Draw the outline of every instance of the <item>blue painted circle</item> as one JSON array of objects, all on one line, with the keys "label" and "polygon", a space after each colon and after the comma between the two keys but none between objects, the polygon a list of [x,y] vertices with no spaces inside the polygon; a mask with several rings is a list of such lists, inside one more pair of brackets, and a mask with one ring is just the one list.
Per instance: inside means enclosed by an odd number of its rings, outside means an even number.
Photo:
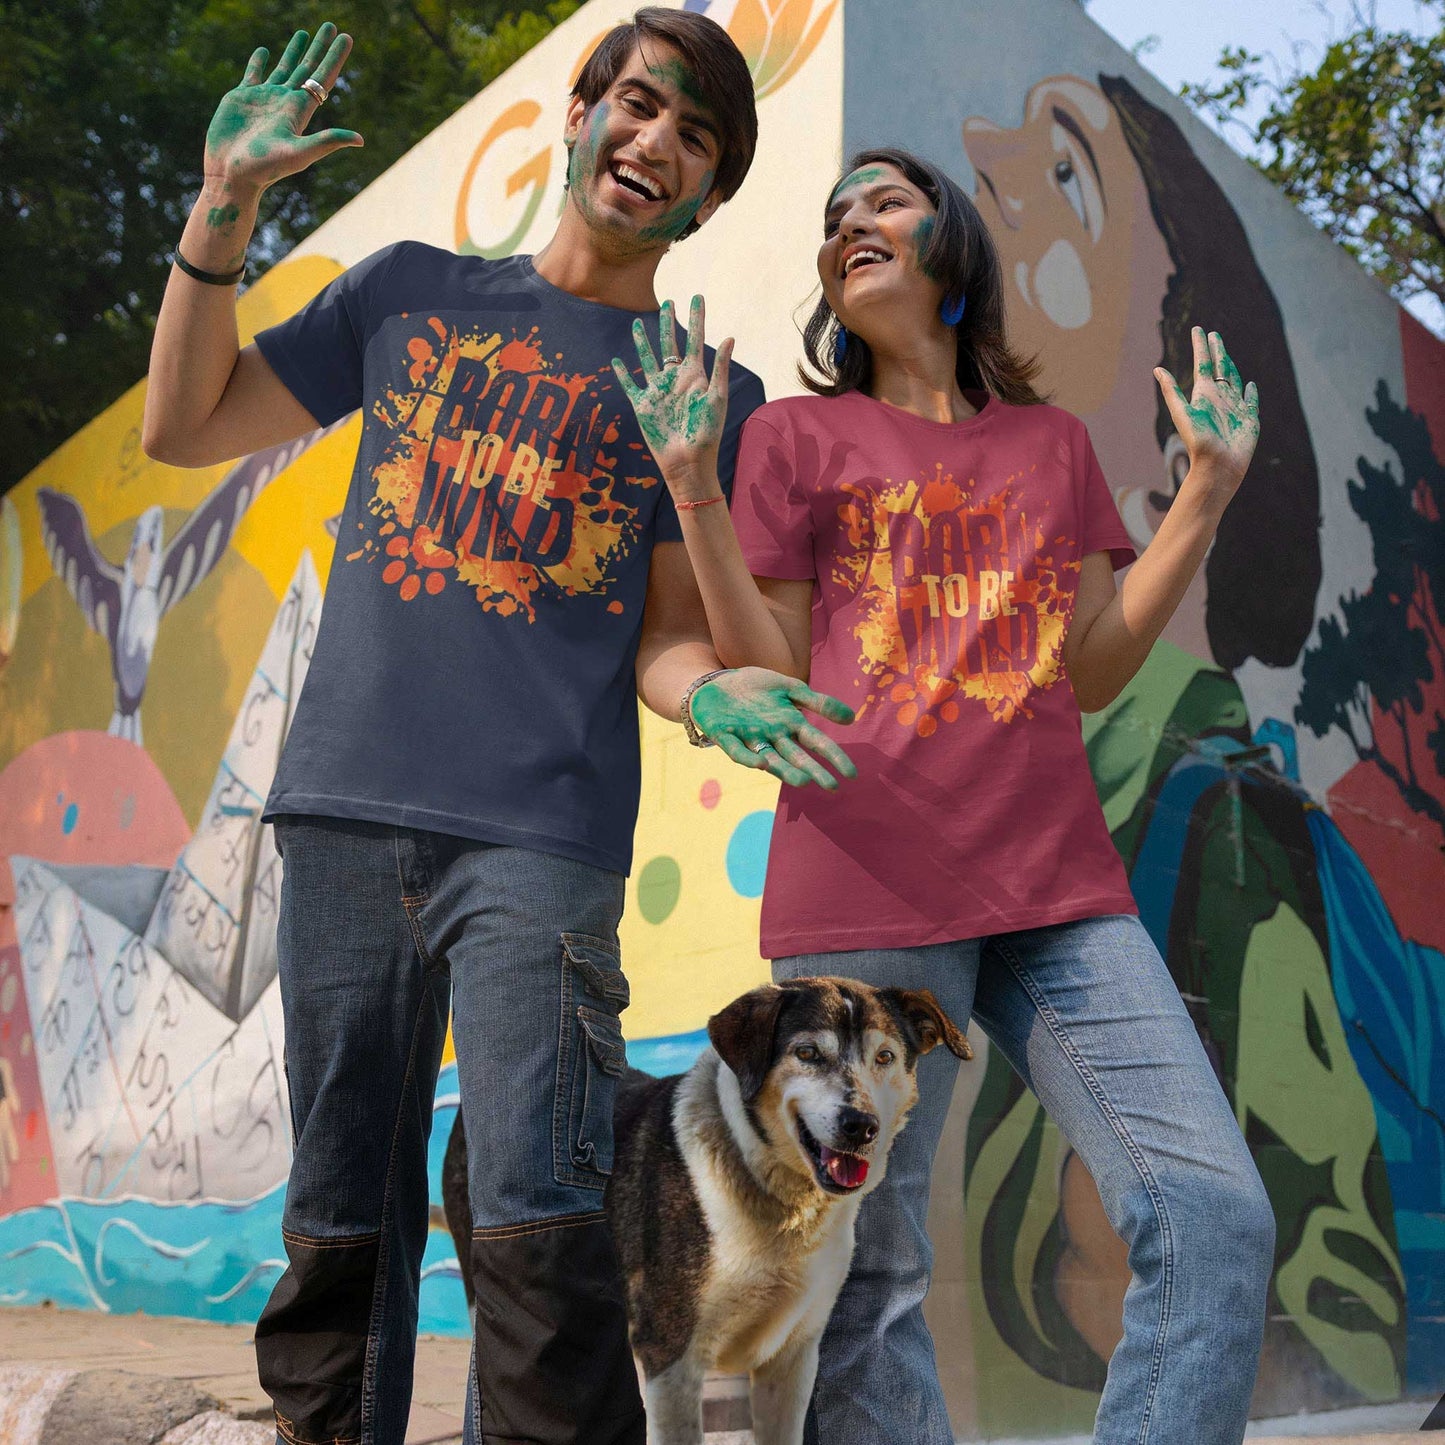
[{"label": "blue painted circle", "polygon": [[738,823],[728,843],[726,853],[726,869],[729,882],[738,895],[749,898],[759,897],[763,892],[773,817],[771,810],[760,810],[747,815]]}]

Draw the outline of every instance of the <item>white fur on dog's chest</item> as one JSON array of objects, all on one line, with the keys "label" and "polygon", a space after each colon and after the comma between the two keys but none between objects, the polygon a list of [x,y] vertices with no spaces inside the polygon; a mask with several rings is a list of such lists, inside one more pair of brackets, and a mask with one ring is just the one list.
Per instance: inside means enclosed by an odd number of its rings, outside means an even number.
[{"label": "white fur on dog's chest", "polygon": [[[701,1117],[718,1118],[713,1109],[690,1110],[681,1099],[675,1120],[680,1143],[710,1236],[711,1264],[700,1297],[693,1347],[726,1371],[750,1372],[774,1357],[791,1341],[820,1335],[847,1273],[853,1250],[858,1198],[821,1202],[808,1212],[789,1216],[784,1226],[760,1219],[730,1186],[726,1168],[718,1163],[699,1128],[690,1127]],[[711,1102],[725,1120],[734,1139],[744,1145],[746,1131],[730,1073],[724,1067],[705,1082],[717,1089]]]}]

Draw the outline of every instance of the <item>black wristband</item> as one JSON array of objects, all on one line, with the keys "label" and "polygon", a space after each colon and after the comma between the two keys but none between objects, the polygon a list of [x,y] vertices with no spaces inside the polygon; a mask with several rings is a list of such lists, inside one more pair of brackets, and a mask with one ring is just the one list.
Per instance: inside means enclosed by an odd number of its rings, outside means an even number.
[{"label": "black wristband", "polygon": [[186,261],[177,247],[172,257],[174,264],[187,276],[199,282],[212,285],[222,286],[236,284],[244,278],[246,271],[244,262],[239,269],[231,273],[223,274],[208,272],[195,267]]}]

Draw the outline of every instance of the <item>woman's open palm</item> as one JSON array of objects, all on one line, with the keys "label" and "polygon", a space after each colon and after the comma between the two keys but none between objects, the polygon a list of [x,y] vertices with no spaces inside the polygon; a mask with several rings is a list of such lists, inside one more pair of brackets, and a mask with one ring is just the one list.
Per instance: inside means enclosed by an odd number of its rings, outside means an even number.
[{"label": "woman's open palm", "polygon": [[260,191],[276,181],[300,171],[336,149],[364,144],[355,131],[333,128],[308,135],[303,132],[322,102],[305,84],[309,79],[329,93],[336,83],[353,42],[328,21],[320,26],[313,39],[303,30],[295,33],[278,63],[263,81],[269,53],[261,47],[252,54],[240,84],[224,96],[206,133],[205,174]]},{"label": "woman's open palm", "polygon": [[1188,450],[1191,467],[1207,465],[1232,492],[1243,478],[1254,453],[1260,432],[1258,391],[1253,381],[1245,385],[1219,334],[1194,327],[1192,333],[1196,376],[1192,396],[1187,397],[1173,376],[1161,366],[1154,372],[1178,435]]}]

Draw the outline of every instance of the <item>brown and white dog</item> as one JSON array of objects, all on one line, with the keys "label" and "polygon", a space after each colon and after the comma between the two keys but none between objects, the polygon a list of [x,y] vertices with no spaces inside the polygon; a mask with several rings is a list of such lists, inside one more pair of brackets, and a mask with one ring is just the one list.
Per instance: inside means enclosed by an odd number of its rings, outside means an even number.
[{"label": "brown and white dog", "polygon": [[606,1202],[625,1274],[633,1348],[645,1374],[649,1445],[702,1445],[701,1386],[709,1368],[750,1374],[754,1433],[758,1445],[799,1445],[816,1372],[818,1342],[849,1269],[858,1205],[884,1175],[890,1147],[917,1098],[916,1059],[942,1042],[962,1059],[972,1056],[967,1041],[928,991],[881,990],[847,979],[817,978],[758,988],[736,1000],[708,1022],[712,1045],[685,1075],[659,1079],[631,1071],[622,1083],[615,1118],[617,1156]]},{"label": "brown and white dog", "polygon": [[[615,1163],[605,1202],[624,1272],[632,1346],[645,1376],[649,1445],[702,1445],[703,1376],[712,1369],[749,1374],[756,1445],[801,1445],[804,1419],[816,1375],[819,1339],[849,1270],[860,1201],[884,1177],[889,1151],[917,1098],[916,1059],[942,1043],[963,1060],[972,1057],[967,1040],[927,990],[879,989],[843,978],[810,978],[761,987],[738,998],[708,1022],[711,1046],[686,1074],[658,1079],[631,1069],[621,1082],[615,1112]],[[447,1212],[462,1240],[470,1234],[463,1168],[443,1170]],[[447,1153],[464,1152],[459,1118]]]}]

